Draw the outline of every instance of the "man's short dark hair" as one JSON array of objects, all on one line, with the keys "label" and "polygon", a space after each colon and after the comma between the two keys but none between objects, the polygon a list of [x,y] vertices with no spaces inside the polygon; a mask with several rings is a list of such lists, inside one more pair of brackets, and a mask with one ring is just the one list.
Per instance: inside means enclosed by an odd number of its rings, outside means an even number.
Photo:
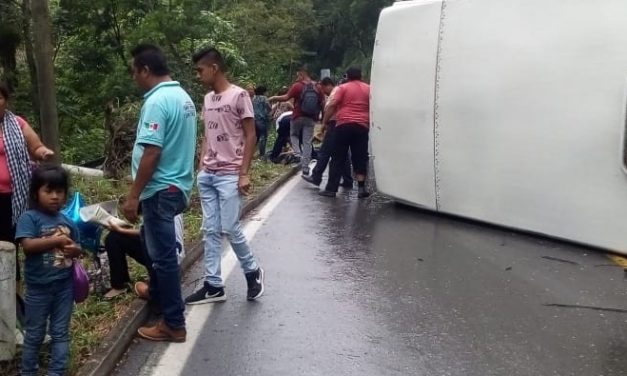
[{"label": "man's short dark hair", "polygon": [[362,78],[362,73],[360,68],[354,67],[350,67],[346,72],[346,78],[350,81],[357,80],[361,80]]},{"label": "man's short dark hair", "polygon": [[261,86],[256,87],[254,91],[255,91],[255,95],[265,95],[267,91],[267,89],[266,87],[261,85]]},{"label": "man's short dark hair", "polygon": [[192,60],[194,64],[198,64],[200,62],[204,64],[216,64],[222,72],[226,72],[227,68],[225,61],[221,53],[216,49],[212,47],[207,47],[197,52],[192,56]]},{"label": "man's short dark hair", "polygon": [[307,64],[303,64],[299,66],[298,69],[299,72],[306,73],[308,75],[310,75],[310,70],[308,65]]},{"label": "man's short dark hair", "polygon": [[7,85],[0,83],[0,95],[7,101],[8,101],[10,97],[10,93]]},{"label": "man's short dark hair", "polygon": [[328,77],[322,78],[321,85],[326,86],[335,86],[335,84],[332,78]]},{"label": "man's short dark hair", "polygon": [[148,68],[152,74],[159,77],[168,75],[170,71],[167,65],[167,61],[161,49],[155,45],[151,44],[140,44],[131,50],[131,54],[134,60],[134,65],[136,69],[141,70]]}]

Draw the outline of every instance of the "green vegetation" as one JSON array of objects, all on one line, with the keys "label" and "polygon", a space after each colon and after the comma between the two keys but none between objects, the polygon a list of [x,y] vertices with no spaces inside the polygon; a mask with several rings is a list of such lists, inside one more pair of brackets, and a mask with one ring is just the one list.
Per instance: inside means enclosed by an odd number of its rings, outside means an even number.
[{"label": "green vegetation", "polygon": [[[378,14],[382,7],[391,4],[393,0],[221,0],[49,0],[53,36],[49,36],[54,50],[50,58],[54,65],[62,160],[67,163],[79,163],[103,156],[112,134],[111,124],[133,127],[142,96],[129,75],[129,50],[138,42],[147,41],[160,44],[168,56],[173,74],[200,104],[203,91],[197,83],[190,62],[191,53],[206,45],[215,45],[227,55],[233,81],[242,84],[253,83],[267,86],[273,93],[292,81],[297,65],[308,62],[314,73],[323,68],[330,68],[337,78],[348,65],[358,64],[368,72]],[[33,36],[39,32],[38,26],[32,23],[30,0],[0,1],[0,80],[8,82],[14,93],[12,103],[13,111],[25,116],[36,128],[47,127],[47,122],[41,124],[35,58],[38,51],[33,49]],[[118,155],[123,151],[116,149],[112,153]]]}]

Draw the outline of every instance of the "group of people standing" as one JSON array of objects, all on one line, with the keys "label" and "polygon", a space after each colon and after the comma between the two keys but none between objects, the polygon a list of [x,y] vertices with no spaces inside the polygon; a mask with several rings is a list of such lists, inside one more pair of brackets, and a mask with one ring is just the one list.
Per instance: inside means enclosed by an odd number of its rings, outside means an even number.
[{"label": "group of people standing", "polygon": [[[129,223],[137,223],[141,214],[143,221],[138,231],[112,227],[113,232],[141,239],[133,242],[133,248],[143,247],[138,259],[149,269],[149,283],[139,282],[134,285],[135,293],[159,308],[162,317],[154,324],[140,327],[138,336],[155,341],[185,342],[186,338],[185,304],[200,304],[225,301],[226,295],[221,270],[222,237],[226,236],[242,267],[247,283],[247,300],[256,300],[264,294],[264,274],[243,233],[239,217],[242,200],[251,190],[250,168],[255,149],[264,157],[270,119],[274,117],[278,125],[278,152],[288,141],[299,156],[304,179],[316,185],[321,185],[323,173],[330,159],[329,181],[321,196],[335,196],[339,186],[353,187],[353,173],[358,183],[360,199],[369,195],[365,185],[368,164],[369,86],[362,81],[360,69],[350,68],[339,87],[329,78],[316,83],[305,68],[299,69],[297,81],[283,95],[267,98],[263,86],[248,91],[229,82],[224,58],[216,48],[203,49],[191,57],[198,79],[208,91],[201,106],[204,136],[196,165],[196,104],[178,82],[173,80],[163,52],[156,45],[142,44],[131,51],[133,79],[145,92],[132,155],[132,184],[121,210]],[[0,240],[16,242],[25,252],[26,310],[25,335],[22,362],[22,375],[35,375],[38,371],[38,354],[46,332],[50,333],[52,351],[48,374],[61,375],[66,373],[69,354],[69,326],[73,308],[71,262],[81,254],[79,233],[75,225],[61,211],[67,200],[69,189],[69,175],[60,165],[48,164],[33,169],[30,161],[46,161],[55,154],[44,146],[27,123],[7,110],[8,90],[0,85]],[[183,299],[181,288],[175,219],[187,208],[195,179],[203,211],[204,279],[202,287]],[[314,170],[309,171],[315,124],[321,119],[325,135]],[[121,289],[129,276],[121,275],[115,287]]]},{"label": "group of people standing", "polygon": [[[297,80],[285,94],[269,98],[270,102],[281,102],[294,101],[294,110],[291,118],[290,131],[292,148],[301,156],[302,178],[318,187],[322,182],[322,176],[330,160],[329,177],[325,188],[318,193],[322,196],[335,197],[339,187],[353,188],[353,174],[358,183],[358,198],[365,198],[369,196],[366,184],[369,157],[368,148],[369,140],[370,86],[362,80],[362,71],[357,68],[349,68],[338,86],[328,76],[319,83],[313,81],[306,67],[302,67],[297,74]],[[310,171],[310,164],[315,125],[322,115],[322,124],[321,129],[324,136],[322,144],[317,154],[315,167]]]},{"label": "group of people standing", "polygon": [[[161,314],[159,320],[138,330],[139,336],[154,341],[184,342],[186,338],[185,305],[225,301],[226,297],[221,271],[222,237],[227,237],[240,262],[247,284],[247,300],[256,300],[264,294],[264,271],[259,265],[242,231],[239,216],[242,196],[250,194],[251,182],[249,172],[257,141],[253,104],[246,90],[230,83],[226,77],[227,67],[221,53],[213,48],[204,49],[191,57],[199,80],[208,91],[202,105],[204,137],[197,165],[195,161],[197,140],[197,113],[195,103],[178,82],[172,80],[164,53],[156,45],[142,44],[131,50],[133,79],[145,92],[132,155],[132,184],[120,211],[131,224],[143,220],[138,231],[114,226],[105,247],[114,243],[120,247],[143,248],[134,255],[149,271],[149,283],[137,282],[133,288],[139,297],[150,301]],[[80,234],[75,224],[62,213],[70,188],[69,175],[59,164],[49,163],[33,166],[31,161],[46,161],[55,154],[44,146],[28,124],[6,109],[10,91],[0,85],[0,241],[16,242],[25,253],[25,324],[21,375],[38,375],[39,352],[47,332],[50,336],[51,355],[48,370],[49,375],[65,375],[67,370],[70,344],[69,328],[74,305],[72,267],[74,260],[81,255]],[[182,295],[176,230],[177,220],[189,204],[194,179],[196,180],[203,212],[204,265],[205,269],[203,287],[183,299]],[[112,290],[121,290],[129,275],[121,271]],[[133,240],[131,245],[119,240],[120,236]],[[114,295],[120,291],[109,291]]]},{"label": "group of people standing", "polygon": [[213,48],[204,49],[192,57],[198,79],[209,92],[204,98],[201,115],[204,125],[204,136],[198,163],[197,185],[203,213],[203,231],[205,275],[203,287],[183,300],[181,291],[174,218],[188,206],[194,179],[194,164],[196,141],[196,105],[178,82],[172,80],[164,55],[158,47],[151,45],[140,45],[133,50],[133,78],[140,87],[146,91],[139,121],[132,161],[133,183],[123,209],[124,216],[131,222],[136,222],[140,213],[143,217],[141,236],[153,266],[149,283],[137,282],[134,290],[140,297],[157,302],[163,317],[154,324],[140,328],[137,333],[144,338],[156,341],[184,342],[186,338],[184,305],[216,302],[226,300],[221,268],[222,236],[226,235],[241,264],[248,285],[247,300],[255,300],[264,294],[264,271],[258,264],[243,234],[239,219],[241,196],[249,194],[251,185],[249,172],[257,141],[253,105],[247,91],[229,82],[226,75],[227,67],[221,53]]}]

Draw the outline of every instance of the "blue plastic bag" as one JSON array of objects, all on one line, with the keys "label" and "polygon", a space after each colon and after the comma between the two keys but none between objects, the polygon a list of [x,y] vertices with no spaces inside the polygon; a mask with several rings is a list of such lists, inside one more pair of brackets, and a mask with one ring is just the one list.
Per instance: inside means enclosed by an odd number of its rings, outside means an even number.
[{"label": "blue plastic bag", "polygon": [[82,249],[94,252],[98,252],[100,245],[100,239],[102,232],[101,227],[95,224],[82,221],[80,217],[80,208],[85,207],[85,202],[80,192],[75,192],[65,208],[62,209],[62,213],[66,215],[78,228],[80,237],[80,245]]}]

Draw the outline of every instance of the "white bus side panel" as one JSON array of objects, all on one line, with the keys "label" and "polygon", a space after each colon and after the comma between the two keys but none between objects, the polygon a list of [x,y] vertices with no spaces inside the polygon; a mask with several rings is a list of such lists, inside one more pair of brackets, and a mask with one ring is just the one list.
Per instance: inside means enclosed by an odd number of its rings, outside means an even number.
[{"label": "white bus side panel", "polygon": [[382,12],[379,23],[373,60],[372,80],[371,123],[371,140],[374,152],[374,162],[378,190],[393,197],[411,202],[423,207],[435,209],[434,158],[434,96],[435,72],[441,1],[398,3]]},{"label": "white bus side panel", "polygon": [[[438,158],[440,209],[444,212],[627,253],[627,177],[621,169],[622,148],[621,137],[624,125],[624,88],[627,75],[627,0],[590,1],[586,0],[478,0],[474,1],[448,1],[445,9],[439,90]],[[412,133],[398,148],[423,148],[422,140]],[[417,54],[414,41],[397,41],[396,50]],[[421,100],[430,105],[433,96],[424,95]],[[387,151],[376,150],[378,163]],[[413,24],[420,25],[421,19],[414,15]],[[417,140],[419,145],[406,145]]]}]

